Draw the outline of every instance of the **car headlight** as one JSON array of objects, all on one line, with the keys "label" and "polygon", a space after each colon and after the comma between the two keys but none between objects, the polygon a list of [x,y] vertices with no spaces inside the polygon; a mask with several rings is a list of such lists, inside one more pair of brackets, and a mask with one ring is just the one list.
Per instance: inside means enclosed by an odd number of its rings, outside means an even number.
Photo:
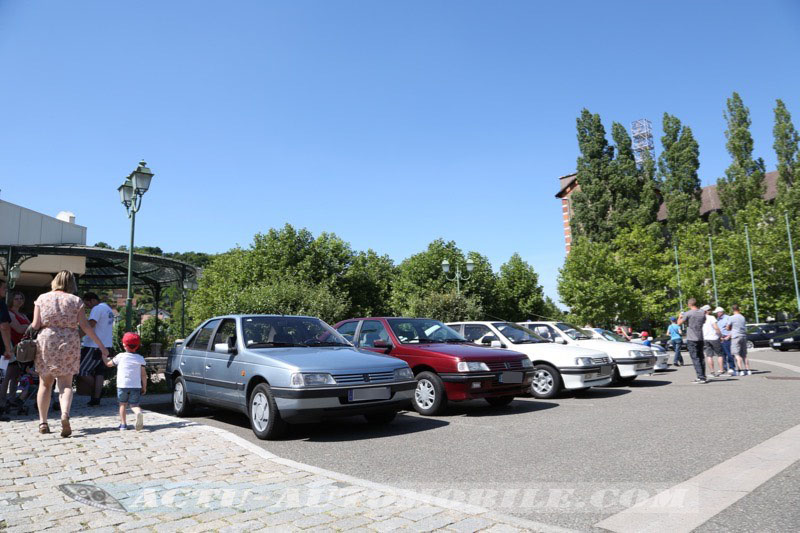
[{"label": "car headlight", "polygon": [[[629,352],[629,356],[633,358],[642,357],[643,355],[641,351],[637,350],[630,350]],[[644,355],[648,355],[650,354],[646,354]]]},{"label": "car headlight", "polygon": [[406,367],[407,368],[402,368],[394,370],[394,376],[396,381],[409,380],[414,380],[414,375],[410,368]]},{"label": "car headlight", "polygon": [[458,372],[486,371],[490,371],[488,367],[485,363],[481,362],[462,362],[457,363],[457,368]]},{"label": "car headlight", "polygon": [[781,342],[794,342],[794,338],[792,337],[788,337],[790,338],[780,339],[777,341]]},{"label": "car headlight", "polygon": [[522,361],[522,367],[525,368],[533,368],[533,365],[529,358],[528,360],[527,358],[523,360]]},{"label": "car headlight", "polygon": [[578,366],[591,366],[592,364],[592,359],[588,357],[580,357],[575,359],[575,364]]},{"label": "car headlight", "polygon": [[290,382],[292,387],[305,387],[309,386],[332,385],[336,383],[333,377],[328,373],[292,373]]}]

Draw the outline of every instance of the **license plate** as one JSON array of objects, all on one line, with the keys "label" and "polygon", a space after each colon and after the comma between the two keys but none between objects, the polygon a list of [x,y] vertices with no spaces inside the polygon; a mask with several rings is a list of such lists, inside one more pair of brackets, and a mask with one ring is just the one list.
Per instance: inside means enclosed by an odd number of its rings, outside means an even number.
[{"label": "license plate", "polygon": [[780,346],[781,344],[781,342],[774,342],[773,345],[776,346]]},{"label": "license plate", "polygon": [[371,388],[351,389],[348,393],[348,400],[351,401],[387,400],[391,398],[391,392],[389,387],[380,387],[376,388]]},{"label": "license plate", "polygon": [[499,383],[515,384],[521,384],[523,380],[523,373],[519,372],[502,372],[500,376]]},{"label": "license plate", "polygon": [[610,375],[612,371],[612,365],[601,365],[599,374],[602,375]]}]

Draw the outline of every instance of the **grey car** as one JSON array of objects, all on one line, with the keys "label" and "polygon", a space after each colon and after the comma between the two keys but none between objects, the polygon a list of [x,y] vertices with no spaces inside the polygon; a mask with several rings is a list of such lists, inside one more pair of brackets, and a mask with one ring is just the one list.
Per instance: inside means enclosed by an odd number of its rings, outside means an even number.
[{"label": "grey car", "polygon": [[317,421],[327,417],[362,415],[371,423],[390,423],[399,410],[409,407],[416,384],[413,374],[405,362],[396,358],[356,349],[337,332],[320,319],[306,316],[230,315],[212,318],[204,322],[173,351],[167,362],[167,375],[172,384],[174,412],[179,416],[187,416],[194,404],[205,404],[240,411],[248,416],[254,433],[261,439],[279,438],[287,423]]}]

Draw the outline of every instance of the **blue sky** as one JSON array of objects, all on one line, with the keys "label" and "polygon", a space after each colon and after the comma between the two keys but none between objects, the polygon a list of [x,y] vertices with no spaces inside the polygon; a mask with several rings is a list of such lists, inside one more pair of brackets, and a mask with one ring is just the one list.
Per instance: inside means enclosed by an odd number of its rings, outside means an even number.
[{"label": "blue sky", "polygon": [[357,249],[371,248],[400,262],[439,236],[487,255],[496,269],[516,251],[537,269],[547,294],[555,297],[557,272],[565,259],[557,178],[576,168],[575,119],[583,106],[601,115],[606,125],[649,117],[659,138],[662,112],[670,112],[692,127],[699,141],[703,184],[713,183],[730,162],[725,149],[723,111],[726,97],[737,90],[751,110],[756,153],[773,169],[772,111],[776,98],[784,99],[800,127],[800,3],[791,1],[643,2],[435,1],[252,1],[28,2],[0,0],[0,198],[49,214],[71,209],[88,229],[89,244],[102,240],[116,246],[128,241],[128,222],[115,189],[143,157],[156,174],[137,220],[137,244],[158,245],[164,250],[218,252],[250,243],[254,233],[289,223],[315,232],[333,231]]}]

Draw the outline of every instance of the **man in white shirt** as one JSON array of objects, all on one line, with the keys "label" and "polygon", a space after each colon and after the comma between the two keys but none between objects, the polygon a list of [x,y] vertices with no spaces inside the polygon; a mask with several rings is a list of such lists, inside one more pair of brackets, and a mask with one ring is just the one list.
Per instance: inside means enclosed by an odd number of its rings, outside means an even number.
[{"label": "man in white shirt", "polygon": [[[703,325],[703,336],[707,370],[709,375],[720,376],[723,370],[721,363],[723,354],[721,343],[722,334],[717,323],[717,319],[711,312],[711,308],[708,304],[701,308],[707,315],[705,323]],[[714,360],[715,356],[719,362],[719,368],[718,372],[714,372]]]},{"label": "man in white shirt", "polygon": [[[89,406],[99,406],[106,374],[106,366],[103,365],[99,347],[88,336],[84,336],[82,344],[80,369],[79,374],[83,376],[92,376],[94,380]],[[96,334],[106,348],[110,349],[112,345],[115,316],[112,309],[106,303],[102,302],[97,294],[93,292],[86,292],[83,297],[84,305],[90,310],[89,323],[94,329]]]}]

